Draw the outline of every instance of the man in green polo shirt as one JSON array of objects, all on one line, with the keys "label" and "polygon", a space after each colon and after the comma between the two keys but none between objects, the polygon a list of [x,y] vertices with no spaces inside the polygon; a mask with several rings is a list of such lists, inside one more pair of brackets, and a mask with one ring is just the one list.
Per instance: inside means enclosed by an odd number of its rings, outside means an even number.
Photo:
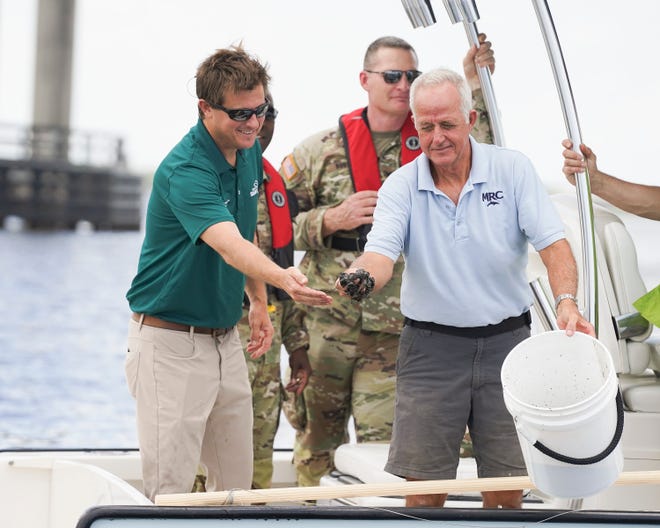
[{"label": "man in green polo shirt", "polygon": [[145,236],[136,275],[126,296],[133,314],[129,326],[126,374],[130,392],[136,398],[138,431],[145,495],[153,500],[157,494],[186,492],[191,490],[199,463],[206,467],[208,491],[250,487],[252,472],[252,422],[251,393],[245,360],[236,324],[241,317],[244,291],[250,300],[250,341],[246,350],[255,358],[269,350],[274,330],[267,311],[266,282],[287,292],[296,301],[314,305],[330,304],[330,296],[306,286],[307,279],[296,267],[282,268],[266,257],[254,243],[258,195],[263,177],[261,150],[257,138],[269,105],[264,96],[270,78],[264,66],[239,47],[218,50],[199,66],[196,77],[199,121],[169,153],[156,171],[146,217]]}]

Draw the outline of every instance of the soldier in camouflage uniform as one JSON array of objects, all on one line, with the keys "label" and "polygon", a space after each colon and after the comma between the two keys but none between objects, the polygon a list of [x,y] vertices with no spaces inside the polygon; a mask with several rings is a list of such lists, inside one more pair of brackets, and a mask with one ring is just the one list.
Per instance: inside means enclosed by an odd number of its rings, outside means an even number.
[{"label": "soldier in camouflage uniform", "polygon": [[[254,425],[253,429],[254,469],[252,483],[254,489],[271,488],[273,469],[273,444],[279,421],[283,399],[282,395],[285,390],[301,394],[311,374],[311,368],[307,354],[309,343],[307,332],[303,329],[303,311],[284,292],[268,287],[268,309],[275,332],[273,336],[271,348],[261,357],[253,359],[246,353],[249,377],[252,388]],[[268,256],[273,255],[273,220],[269,214],[268,193],[264,191],[259,195],[256,235],[260,249]],[[272,96],[267,92],[266,97],[271,103],[259,135],[262,151],[265,151],[272,138],[277,112],[272,103]],[[280,351],[283,343],[289,355],[289,362],[292,378],[284,389],[280,372]],[[250,328],[248,322],[248,311],[244,307],[244,314],[237,327],[245,348],[250,338]],[[279,174],[264,159],[264,186],[273,178],[279,178]],[[283,264],[293,264],[293,246],[291,242],[286,258],[292,261]],[[278,203],[288,197],[275,195],[274,201]],[[289,201],[290,210],[296,211]]]},{"label": "soldier in camouflage uniform", "polygon": [[[294,405],[285,402],[285,414],[296,430],[294,457],[299,485],[308,486],[318,485],[321,477],[332,469],[335,448],[348,440],[347,425],[351,414],[354,419],[357,441],[390,441],[393,418],[395,383],[395,364],[402,319],[399,308],[399,294],[403,264],[401,259],[395,266],[394,277],[381,291],[358,304],[335,294],[334,283],[337,275],[355,260],[363,246],[365,227],[371,225],[377,190],[357,190],[355,166],[363,162],[361,154],[347,156],[347,129],[340,126],[314,135],[301,143],[284,159],[280,172],[297,197],[300,211],[295,221],[295,248],[307,251],[299,267],[309,277],[309,285],[333,295],[333,304],[325,308],[305,308],[305,323],[310,335],[309,355],[314,374],[301,399],[297,398]],[[371,44],[367,50],[360,78],[361,85],[368,93],[369,105],[362,113],[371,135],[367,141],[374,154],[378,184],[401,165],[404,150],[419,150],[417,136],[402,139],[404,129],[411,124],[408,102],[410,84],[417,74],[417,54],[408,43],[395,37],[384,37]],[[476,127],[478,140],[492,141],[475,65],[494,67],[494,58],[490,43],[480,34],[481,46],[470,49],[464,60],[465,73],[473,89],[479,121]]]}]

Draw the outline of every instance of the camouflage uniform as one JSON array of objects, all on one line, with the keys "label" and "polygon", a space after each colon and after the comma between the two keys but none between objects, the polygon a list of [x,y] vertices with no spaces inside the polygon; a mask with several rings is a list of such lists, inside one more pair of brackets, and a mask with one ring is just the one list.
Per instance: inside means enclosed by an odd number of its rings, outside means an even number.
[{"label": "camouflage uniform", "polygon": [[[327,307],[305,307],[305,323],[310,335],[309,357],[314,374],[295,406],[284,403],[285,414],[296,430],[294,457],[299,485],[311,486],[318,485],[320,478],[332,469],[335,448],[348,440],[347,425],[350,415],[354,418],[357,441],[390,441],[394,413],[395,365],[402,320],[399,303],[403,258],[395,263],[392,280],[381,290],[358,304],[336,294],[334,283],[339,273],[347,268],[360,254],[356,251],[344,251],[331,248],[332,236],[323,238],[321,232],[323,216],[327,209],[335,206],[354,193],[341,134],[337,127],[312,136],[297,146],[283,162],[280,172],[298,200],[299,213],[294,222],[295,248],[307,251],[299,267],[309,279],[309,286],[326,292],[333,296],[333,304]],[[401,144],[399,134],[393,134],[391,142],[383,146],[378,153],[381,180],[387,178],[400,164]],[[476,91],[474,105],[479,115],[473,136],[490,142],[488,118],[481,92]],[[337,237],[358,239],[358,231],[333,233]]]},{"label": "camouflage uniform", "polygon": [[[246,352],[249,378],[252,388],[254,425],[253,430],[254,458],[254,469],[252,487],[256,489],[270,488],[272,482],[273,464],[272,460],[274,439],[279,423],[284,388],[281,380],[280,365],[280,351],[283,344],[288,351],[294,351],[302,347],[309,348],[309,338],[303,327],[303,314],[300,310],[300,306],[291,300],[278,301],[269,288],[269,312],[275,331],[270,349],[258,359],[251,359]],[[271,255],[272,247],[272,227],[267,208],[265,192],[261,192],[258,204],[257,236],[260,249],[267,255]],[[244,309],[243,317],[238,324],[238,328],[242,343],[246,348],[250,335],[247,309]],[[267,179],[266,172],[263,179]]]}]

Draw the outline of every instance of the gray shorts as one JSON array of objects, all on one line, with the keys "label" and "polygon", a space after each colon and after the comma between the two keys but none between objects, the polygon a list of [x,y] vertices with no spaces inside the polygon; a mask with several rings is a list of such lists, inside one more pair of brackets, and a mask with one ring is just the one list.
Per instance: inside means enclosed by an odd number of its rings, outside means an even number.
[{"label": "gray shorts", "polygon": [[467,425],[470,431],[479,477],[521,476],[527,473],[512,417],[505,407],[500,376],[502,363],[512,348],[531,334],[527,326],[486,338],[466,338],[404,325],[400,340],[397,369],[395,416],[388,461],[385,470],[398,476],[429,480],[456,478],[460,446]]}]

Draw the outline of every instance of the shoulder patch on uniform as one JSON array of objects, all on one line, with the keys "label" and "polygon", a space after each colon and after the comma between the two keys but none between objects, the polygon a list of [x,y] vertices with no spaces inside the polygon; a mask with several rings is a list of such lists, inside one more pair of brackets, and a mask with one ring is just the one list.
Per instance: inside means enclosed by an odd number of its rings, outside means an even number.
[{"label": "shoulder patch on uniform", "polygon": [[293,154],[289,154],[282,162],[281,168],[281,172],[285,178],[289,181],[295,177],[299,170],[294,158]]}]

